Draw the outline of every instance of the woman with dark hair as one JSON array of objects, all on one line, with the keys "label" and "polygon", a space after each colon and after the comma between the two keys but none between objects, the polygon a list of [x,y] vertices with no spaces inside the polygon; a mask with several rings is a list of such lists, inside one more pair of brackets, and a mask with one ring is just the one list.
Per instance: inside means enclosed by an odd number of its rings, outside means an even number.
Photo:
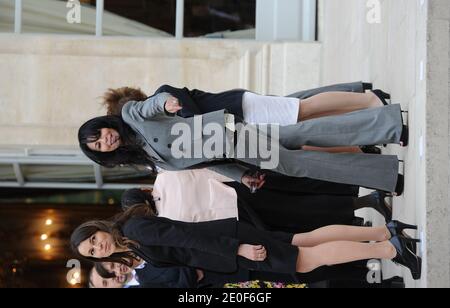
[{"label": "woman with dark hair", "polygon": [[[195,115],[208,113],[225,109],[236,116],[248,123],[257,124],[268,123],[284,125],[291,125],[297,122],[304,121],[326,116],[343,114],[364,109],[381,107],[387,104],[386,99],[390,99],[390,95],[379,90],[364,92],[372,88],[372,84],[359,82],[344,84],[340,84],[297,92],[286,97],[259,95],[245,89],[236,89],[219,93],[209,93],[198,89],[178,88],[168,85],[164,85],[157,89],[152,96],[162,93],[168,93],[173,97],[180,101],[184,108],[177,113],[180,117],[191,117]],[[124,87],[115,89],[110,89],[103,95],[103,104],[107,110],[107,115],[120,115],[123,107],[128,101],[143,101],[150,97],[139,88]]]},{"label": "woman with dark hair", "polygon": [[[264,186],[255,194],[251,194],[246,187],[207,169],[172,172],[168,171],[160,173],[155,181],[152,189],[142,188],[129,189],[122,194],[121,206],[124,211],[137,204],[147,204],[158,216],[185,222],[200,222],[231,218],[237,218],[254,226],[261,229],[291,232],[308,232],[327,225],[352,225],[355,220],[354,212],[362,208],[371,208],[378,212],[389,222],[392,218],[392,209],[384,200],[385,195],[381,192],[375,192],[367,196],[358,198],[358,187],[346,187],[338,184],[342,189],[341,195],[304,193],[270,189]],[[269,174],[266,179],[270,184],[273,176]],[[297,181],[300,192],[302,181],[292,180]],[[330,183],[325,185],[334,185]]]},{"label": "woman with dark hair", "polygon": [[[238,89],[215,94],[202,91],[197,89],[191,90],[187,88],[176,88],[169,85],[162,85],[153,95],[168,93],[182,104],[183,108],[176,114],[182,117],[192,117],[197,114],[203,114],[224,109],[248,123],[257,124],[269,123],[274,124],[286,125],[321,117],[343,114],[359,110],[384,106],[390,95],[378,90],[365,93],[365,91],[373,89],[371,84],[359,82],[340,84],[297,92],[286,97],[258,95],[249,91]],[[128,101],[144,101],[149,97],[139,88],[124,87],[115,89],[110,89],[103,95],[103,104],[107,110],[107,115],[120,115],[123,107]],[[323,148],[304,146],[303,150],[323,151],[334,153],[350,152],[357,153],[381,154],[381,150],[374,146]]]},{"label": "woman with dark hair", "polygon": [[[124,123],[121,117],[117,116],[104,116],[88,122],[79,130],[79,140],[82,151],[92,160],[105,167],[114,167],[121,164],[134,165],[148,165],[152,170],[156,169],[154,163],[142,148],[146,145],[140,140],[130,126]],[[98,151],[92,152],[87,145],[94,140],[98,140],[101,136],[102,129],[110,136],[109,142],[113,142],[117,145],[105,150],[101,149]]]},{"label": "woman with dark hair", "polygon": [[[354,153],[334,154],[298,150],[304,145],[327,147],[346,145],[395,144],[407,145],[408,128],[403,125],[401,110],[399,105],[394,105],[354,112],[341,116],[334,116],[307,121],[293,125],[276,127],[269,133],[266,126],[244,125],[223,110],[189,118],[182,118],[174,115],[183,108],[169,93],[161,93],[144,101],[130,101],[123,107],[121,117],[111,116],[97,118],[89,121],[80,128],[78,136],[81,148],[88,157],[101,165],[110,166],[125,164],[157,165],[163,169],[172,171],[207,167],[251,188],[257,189],[264,185],[264,176],[254,177],[250,175],[250,167],[267,169],[292,177],[304,177],[338,183],[362,186],[400,195],[403,191],[403,177],[398,175],[399,163],[397,156],[387,155],[353,154]],[[271,145],[269,156],[260,149],[262,143]],[[253,137],[247,139],[247,133]]]},{"label": "woman with dark hair", "polygon": [[[418,240],[407,239],[400,235],[404,229],[417,229],[417,227],[407,225],[394,221],[383,227],[372,227],[329,226],[309,233],[295,234],[261,231],[234,219],[221,220],[201,223],[182,223],[155,216],[147,205],[137,205],[118,217],[114,222],[95,221],[84,223],[75,230],[71,237],[71,247],[80,257],[97,262],[111,261],[129,265],[138,257],[157,266],[179,265],[217,272],[231,273],[242,267],[250,270],[291,274],[296,273],[307,273],[325,265],[329,266],[367,259],[392,259],[410,270],[414,279],[421,279],[421,259],[406,247],[407,242],[418,242]],[[376,243],[361,243],[375,240]]]}]

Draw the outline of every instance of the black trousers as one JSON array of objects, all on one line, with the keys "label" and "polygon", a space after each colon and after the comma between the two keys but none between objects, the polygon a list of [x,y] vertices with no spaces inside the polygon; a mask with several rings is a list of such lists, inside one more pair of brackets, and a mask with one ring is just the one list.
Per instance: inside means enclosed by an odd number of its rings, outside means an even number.
[{"label": "black trousers", "polygon": [[[289,177],[269,170],[263,170],[266,175],[265,184],[262,190],[269,190],[288,194],[311,195],[317,195],[352,196],[358,196],[359,188],[358,186],[330,182],[306,178]],[[251,168],[253,166],[247,166]]]},{"label": "black trousers", "polygon": [[297,233],[309,232],[324,226],[339,224],[342,225],[351,225],[354,220],[354,197],[342,195],[309,195],[298,193],[285,192],[264,188],[260,190],[255,194],[251,194],[247,187],[237,182],[226,183],[237,191],[238,199],[239,219],[250,222],[257,227],[262,229]]}]

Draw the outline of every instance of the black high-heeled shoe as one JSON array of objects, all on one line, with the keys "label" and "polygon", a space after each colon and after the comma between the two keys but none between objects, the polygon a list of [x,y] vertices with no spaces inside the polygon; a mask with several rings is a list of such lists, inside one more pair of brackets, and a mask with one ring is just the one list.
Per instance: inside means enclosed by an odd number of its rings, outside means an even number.
[{"label": "black high-heeled shoe", "polygon": [[[401,236],[407,239],[412,239],[409,235],[404,232],[404,230],[417,230],[418,228],[417,226],[413,225],[404,224],[404,223],[397,221],[390,221],[386,226],[389,231],[391,235],[391,237],[400,236]],[[416,243],[411,242],[407,242],[407,248],[411,250],[414,254],[417,254],[417,247]]]},{"label": "black high-heeled shoe", "polygon": [[383,90],[377,89],[375,90],[371,90],[372,93],[376,95],[385,106],[389,105],[389,103],[385,100],[389,100],[391,99],[391,95],[382,91]]},{"label": "black high-heeled shoe", "polygon": [[398,180],[396,185],[395,194],[396,195],[392,195],[398,197],[399,197],[403,195],[404,191],[404,176],[402,174],[398,174]]},{"label": "black high-heeled shoe", "polygon": [[364,92],[365,91],[374,89],[373,88],[373,84],[371,83],[362,83],[363,87]]},{"label": "black high-heeled shoe", "polygon": [[395,248],[397,252],[397,256],[392,260],[397,264],[404,266],[409,269],[411,273],[414,280],[419,280],[421,277],[422,259],[408,249],[407,243],[416,243],[414,244],[420,243],[420,240],[414,239],[408,239],[401,236],[396,236],[391,238],[390,242]]},{"label": "black high-heeled shoe", "polygon": [[386,226],[390,232],[392,236],[393,237],[399,235],[405,230],[417,230],[418,228],[418,226],[414,225],[410,225],[397,221],[393,220],[395,221],[390,221]]},{"label": "black high-heeled shoe", "polygon": [[370,194],[377,200],[377,205],[373,207],[376,211],[377,211],[384,217],[386,222],[390,222],[392,219],[392,206],[386,203],[385,198],[390,196],[385,192],[381,191],[377,191]]},{"label": "black high-heeled shoe", "polygon": [[360,146],[360,148],[363,153],[370,154],[374,154],[378,155],[382,154],[382,152],[380,148],[374,145],[369,145],[371,146]]},{"label": "black high-heeled shoe", "polygon": [[400,141],[400,145],[403,147],[407,147],[409,144],[409,127],[407,125],[403,125],[402,133],[401,136]]}]

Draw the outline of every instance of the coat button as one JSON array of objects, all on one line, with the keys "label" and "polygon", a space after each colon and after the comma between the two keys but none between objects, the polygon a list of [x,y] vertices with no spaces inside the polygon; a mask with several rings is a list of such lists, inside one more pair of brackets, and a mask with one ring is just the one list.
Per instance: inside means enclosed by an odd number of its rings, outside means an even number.
[{"label": "coat button", "polygon": [[170,149],[172,146],[172,144],[168,144],[167,147]]},{"label": "coat button", "polygon": [[154,138],[153,140],[156,144],[159,140],[158,138]]}]

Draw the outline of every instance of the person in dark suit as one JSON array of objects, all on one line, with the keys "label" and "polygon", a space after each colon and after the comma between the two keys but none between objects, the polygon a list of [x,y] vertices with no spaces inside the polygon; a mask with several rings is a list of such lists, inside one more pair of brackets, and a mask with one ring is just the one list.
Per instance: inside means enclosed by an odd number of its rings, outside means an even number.
[{"label": "person in dark suit", "polygon": [[[420,268],[421,260],[406,247],[408,240],[399,234],[406,228],[415,228],[395,221],[385,226],[372,228],[341,226],[329,226],[309,233],[297,234],[261,231],[234,219],[230,219],[200,223],[182,223],[155,216],[147,205],[133,207],[113,221],[93,221],[82,224],[71,235],[71,247],[80,257],[93,261],[110,261],[129,264],[138,257],[156,266],[186,266],[214,272],[231,273],[236,272],[239,267],[258,272],[272,272],[284,274],[307,273],[326,265],[343,264],[360,260],[373,259],[393,259],[409,268],[415,278],[420,277]],[[378,243],[361,243],[374,240]]]},{"label": "person in dark suit", "polygon": [[288,283],[299,283],[303,277],[287,274],[265,273],[253,273],[245,269],[240,268],[235,273],[222,273],[206,271],[187,267],[165,267],[159,268],[140,260],[134,268],[126,266],[122,264],[110,262],[97,262],[90,274],[89,285],[96,288],[126,288],[130,287],[151,288],[207,288],[222,287],[226,284],[257,280],[264,281]]},{"label": "person in dark suit", "polygon": [[[88,284],[90,288],[202,288],[221,288],[226,284],[252,281],[273,282],[287,284],[305,284],[310,288],[322,288],[347,287],[358,288],[362,287],[367,288],[391,287],[392,280],[383,281],[382,284],[374,285],[366,283],[367,268],[364,262],[360,264],[356,262],[351,264],[337,266],[315,270],[313,274],[284,275],[273,273],[256,273],[241,268],[235,273],[229,274],[210,272],[206,272],[186,267],[157,268],[153,266],[148,265],[142,269],[135,268],[135,274],[131,268],[125,272],[116,269],[125,266],[116,263],[113,270],[109,269],[111,263],[107,262],[103,263],[97,262],[90,272]],[[396,281],[402,283],[402,278],[396,278]],[[405,288],[400,283],[395,286]]]},{"label": "person in dark suit", "polygon": [[[290,232],[292,233],[307,232],[329,225],[352,225],[355,221],[355,211],[362,208],[372,208],[379,212],[388,223],[392,217],[392,210],[384,200],[383,192],[375,192],[367,196],[358,198],[358,187],[335,184],[343,189],[340,195],[320,194],[320,186],[328,186],[332,192],[333,183],[317,183],[313,187],[317,188],[316,194],[312,193],[303,194],[303,179],[292,179],[298,188],[296,192],[286,190],[276,185],[278,177],[274,180],[270,174],[266,178],[268,185],[263,186],[256,194],[251,194],[244,185],[219,176],[215,173],[204,170],[188,170],[190,171],[165,172],[157,176],[153,189],[132,189],[125,191],[122,195],[122,209],[127,209],[137,204],[146,204],[154,209],[159,216],[178,221],[191,222],[200,222],[230,218],[235,218],[248,223],[259,229]],[[306,179],[305,184],[312,182]]]},{"label": "person in dark suit", "polygon": [[[153,95],[164,93],[169,93],[180,101],[184,108],[176,113],[182,117],[191,117],[198,114],[204,114],[225,109],[241,119],[245,119],[242,104],[242,97],[247,90],[241,89],[236,89],[219,93],[210,93],[198,89],[178,88],[168,85],[163,85],[157,89]],[[149,96],[139,89],[127,87],[116,89],[110,89],[104,94],[103,103],[107,110],[107,115],[120,115],[123,107],[128,101],[141,101],[146,100]],[[373,85],[359,82],[340,84],[302,91],[286,96],[291,98],[306,99],[322,93],[335,92],[366,93],[365,91],[371,89]],[[360,99],[360,106],[349,107],[347,102],[339,103],[335,105],[328,105],[327,114],[333,114],[347,113],[349,112],[372,107],[374,105]],[[307,119],[323,116],[324,110],[311,103],[311,110],[306,112],[310,115]],[[300,121],[306,120],[301,117]],[[344,108],[340,112],[339,108]]]}]

